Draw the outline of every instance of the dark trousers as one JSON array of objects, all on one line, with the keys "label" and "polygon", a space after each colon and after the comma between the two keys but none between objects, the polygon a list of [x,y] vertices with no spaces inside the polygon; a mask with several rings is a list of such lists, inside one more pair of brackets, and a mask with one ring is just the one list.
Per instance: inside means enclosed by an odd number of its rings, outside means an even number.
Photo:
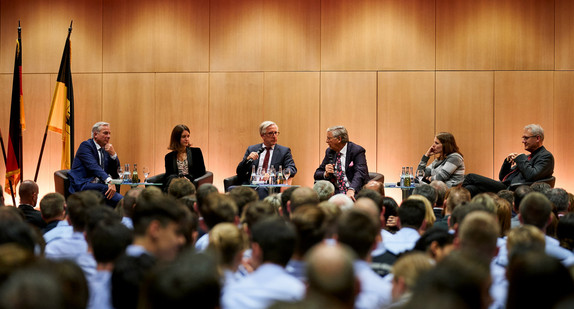
[{"label": "dark trousers", "polygon": [[[82,191],[92,190],[100,192],[105,196],[105,194],[108,189],[108,185],[101,183],[88,183],[84,186]],[[111,199],[105,198],[106,204],[110,206],[115,207],[123,197],[119,192],[116,192],[112,198]]]},{"label": "dark trousers", "polygon": [[498,181],[476,174],[467,174],[461,186],[465,188],[470,192],[472,197],[480,193],[489,192],[497,193],[501,190],[507,189],[507,186],[502,183],[503,182]]}]

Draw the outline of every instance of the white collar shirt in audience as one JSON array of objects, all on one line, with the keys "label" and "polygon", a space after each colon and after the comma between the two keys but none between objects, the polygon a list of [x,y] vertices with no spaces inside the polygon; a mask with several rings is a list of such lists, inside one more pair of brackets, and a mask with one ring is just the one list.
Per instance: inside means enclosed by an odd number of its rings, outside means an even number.
[{"label": "white collar shirt in audience", "polygon": [[367,262],[360,260],[354,262],[355,275],[360,282],[361,290],[355,302],[355,309],[368,309],[383,308],[391,304],[392,300],[392,283],[385,280],[372,270]]},{"label": "white collar shirt in audience", "polygon": [[206,250],[209,244],[209,235],[210,234],[206,233],[200,237],[196,242],[195,244],[195,248],[197,251],[198,252],[202,252]]},{"label": "white collar shirt in audience", "polygon": [[88,304],[87,309],[113,309],[111,297],[111,279],[112,271],[97,271],[88,282],[89,290],[89,300]]},{"label": "white collar shirt in audience", "polygon": [[[574,253],[564,248],[560,247],[559,241],[549,236],[545,235],[545,252],[550,256],[557,258],[564,266],[569,267],[574,266]],[[508,257],[508,251],[506,245],[507,241],[507,237],[497,239],[497,245],[499,249],[498,255],[494,259],[496,263],[501,266],[505,267],[509,264]]]},{"label": "white collar shirt in audience", "polygon": [[291,259],[285,268],[286,270],[289,274],[305,283],[307,281],[306,272],[306,262],[301,260],[297,260]]},{"label": "white collar shirt in audience", "polygon": [[260,309],[267,308],[277,301],[294,302],[303,299],[305,292],[305,286],[301,281],[288,274],[284,268],[276,264],[266,263],[259,267],[251,274],[237,282],[226,287],[223,291],[221,302],[222,309],[234,309],[238,308],[245,309]]},{"label": "white collar shirt in audience", "polygon": [[489,307],[489,309],[503,309],[506,307],[506,303],[508,288],[508,282],[506,278],[506,269],[496,263],[493,258],[493,260],[490,264],[490,270],[492,283],[489,292],[491,297],[493,301]]},{"label": "white collar shirt in audience", "polygon": [[397,255],[406,251],[413,249],[420,236],[417,230],[407,227],[403,227],[398,231],[394,234],[387,235],[386,239],[383,239],[383,244],[385,249],[389,251],[395,255]]},{"label": "white collar shirt in audience", "polygon": [[71,237],[73,233],[73,227],[69,224],[67,220],[62,220],[58,222],[58,224],[54,228],[44,234],[43,237],[45,241],[46,245],[47,245],[51,242],[56,239]]},{"label": "white collar shirt in audience", "polygon": [[61,238],[52,240],[49,244],[46,245],[45,252],[45,257],[49,259],[58,260],[63,259],[74,260],[81,254],[87,252],[88,247],[83,232],[74,232],[70,235]]}]

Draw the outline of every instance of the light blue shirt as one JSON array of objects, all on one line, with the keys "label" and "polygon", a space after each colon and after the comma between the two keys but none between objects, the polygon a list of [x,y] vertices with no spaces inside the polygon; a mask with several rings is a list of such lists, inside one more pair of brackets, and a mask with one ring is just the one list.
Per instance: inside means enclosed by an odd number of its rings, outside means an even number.
[{"label": "light blue shirt", "polygon": [[96,272],[97,263],[91,252],[85,252],[78,255],[75,260],[76,264],[82,269],[85,275],[87,280],[88,280],[95,275],[97,271]]},{"label": "light blue shirt", "polygon": [[391,281],[382,278],[372,270],[367,262],[360,260],[354,261],[354,272],[360,283],[361,290],[355,302],[355,308],[358,309],[384,308],[392,303],[392,285]]},{"label": "light blue shirt", "polygon": [[195,246],[195,248],[197,252],[202,252],[206,250],[209,244],[209,233],[207,233],[203,235],[196,241]]},{"label": "light blue shirt", "polygon": [[122,217],[121,223],[123,224],[131,230],[133,230],[134,229],[133,224],[132,218],[126,217]]},{"label": "light blue shirt", "polygon": [[380,233],[382,241],[377,243],[377,245],[376,249],[371,252],[371,256],[375,257],[383,254],[386,252],[385,245],[384,247],[385,240],[389,239],[394,235],[388,231],[384,229],[381,229]]},{"label": "light blue shirt", "polygon": [[46,245],[53,241],[53,240],[63,238],[70,237],[73,233],[73,227],[69,224],[67,220],[62,220],[52,229],[44,234],[43,237],[45,241]]},{"label": "light blue shirt", "polygon": [[125,250],[127,256],[136,257],[138,257],[145,253],[151,255],[143,246],[131,244],[126,248],[126,252]]},{"label": "light blue shirt", "polygon": [[496,263],[493,258],[493,260],[490,264],[490,270],[492,283],[489,292],[490,295],[493,300],[492,304],[489,307],[489,309],[503,309],[506,307],[506,303],[508,290],[508,282],[506,276],[506,269]]},{"label": "light blue shirt", "polygon": [[297,260],[291,259],[288,263],[285,268],[288,273],[294,277],[300,280],[304,283],[307,282],[306,271],[306,262],[301,260]]},{"label": "light blue shirt", "polygon": [[228,286],[223,290],[223,295],[221,301],[222,309],[262,309],[268,307],[277,301],[295,302],[300,300],[304,297],[305,291],[305,286],[301,281],[288,274],[284,268],[276,264],[266,263],[257,268],[253,273],[236,283]]},{"label": "light blue shirt", "polygon": [[97,271],[88,282],[90,295],[88,304],[87,309],[113,309],[111,298],[111,277],[112,273],[109,271]]},{"label": "light blue shirt", "polygon": [[[547,255],[557,258],[563,265],[567,267],[574,266],[574,253],[564,248],[560,247],[559,241],[549,236],[545,235],[545,251]],[[495,258],[495,263],[499,265],[505,267],[509,264],[508,251],[506,246],[507,238],[498,238],[497,245],[499,249],[498,255]]]},{"label": "light blue shirt", "polygon": [[387,239],[383,239],[383,244],[386,249],[395,255],[399,255],[399,254],[409,250],[412,250],[420,237],[420,235],[417,230],[412,228],[404,227],[398,231],[394,234],[385,235]]},{"label": "light blue shirt", "polygon": [[67,236],[63,235],[61,238],[52,240],[49,244],[46,245],[45,252],[45,257],[49,259],[67,259],[71,260],[76,261],[77,257],[84,253],[86,253],[88,248],[87,243],[82,232],[73,232],[72,234]]}]

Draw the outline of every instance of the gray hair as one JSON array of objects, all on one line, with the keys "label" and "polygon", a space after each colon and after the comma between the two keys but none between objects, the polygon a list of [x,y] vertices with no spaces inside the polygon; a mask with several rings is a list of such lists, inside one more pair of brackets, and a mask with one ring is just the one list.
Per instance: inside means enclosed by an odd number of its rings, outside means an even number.
[{"label": "gray hair", "polygon": [[559,212],[568,212],[569,200],[568,192],[563,189],[559,188],[555,188],[550,190],[545,194],[550,201],[551,201]]},{"label": "gray hair", "polygon": [[93,125],[92,130],[91,137],[94,138],[94,134],[100,132],[102,126],[110,126],[109,123],[105,122],[98,122]]},{"label": "gray hair", "polygon": [[341,141],[346,144],[349,140],[348,133],[345,127],[343,126],[334,126],[327,129],[327,132],[332,132],[334,138],[335,137],[341,137]]},{"label": "gray hair", "polygon": [[542,127],[538,124],[529,124],[524,127],[524,130],[528,130],[533,136],[540,136],[542,142],[544,139],[544,131]]},{"label": "gray hair", "polygon": [[277,126],[276,123],[275,123],[271,121],[265,121],[261,123],[259,127],[259,131],[261,135],[265,134],[266,129],[270,126],[273,125]]},{"label": "gray hair", "polygon": [[317,192],[320,201],[325,201],[329,199],[334,193],[335,188],[333,184],[329,181],[325,180],[319,180],[314,184],[313,189]]},{"label": "gray hair", "polygon": [[335,204],[336,205],[344,212],[349,210],[353,208],[354,204],[353,200],[350,197],[343,193],[338,193],[340,194],[333,195],[328,201]]}]

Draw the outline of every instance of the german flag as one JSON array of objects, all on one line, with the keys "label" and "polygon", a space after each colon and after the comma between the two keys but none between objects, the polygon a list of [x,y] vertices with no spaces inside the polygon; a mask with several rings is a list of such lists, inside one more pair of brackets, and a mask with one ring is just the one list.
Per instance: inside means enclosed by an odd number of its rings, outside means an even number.
[{"label": "german flag", "polygon": [[71,43],[70,41],[71,27],[66,41],[57,79],[56,87],[54,93],[49,117],[47,126],[48,130],[58,133],[62,135],[63,147],[61,165],[61,169],[70,169],[73,158],[74,144],[73,146],[74,126],[74,103],[73,88],[71,70]]},{"label": "german flag", "polygon": [[25,128],[25,123],[23,99],[22,84],[22,63],[21,28],[18,26],[18,38],[16,44],[16,48],[14,69],[12,95],[11,104],[10,119],[9,136],[6,163],[6,177],[5,192],[15,195],[15,192],[11,192],[11,188],[16,189],[16,185],[21,181],[22,173],[22,154],[22,132]]}]

